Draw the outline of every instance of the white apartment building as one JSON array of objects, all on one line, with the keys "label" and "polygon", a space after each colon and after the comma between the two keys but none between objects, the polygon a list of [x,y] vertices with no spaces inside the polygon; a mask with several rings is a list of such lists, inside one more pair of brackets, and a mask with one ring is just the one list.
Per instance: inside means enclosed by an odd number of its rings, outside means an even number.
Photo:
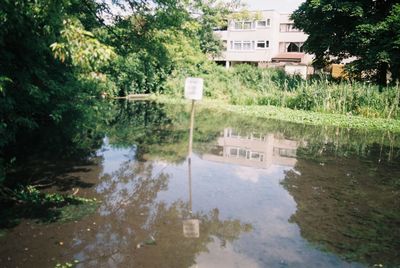
[{"label": "white apartment building", "polygon": [[257,20],[229,20],[227,30],[219,31],[214,32],[223,41],[225,49],[220,57],[213,59],[219,63],[224,64],[229,67],[238,63],[251,63],[259,66],[280,65],[287,63],[309,65],[313,59],[312,55],[305,54],[303,50],[303,45],[307,38],[306,34],[295,28],[293,23],[290,19],[290,14],[282,14],[272,10],[267,10],[263,11],[255,11],[250,13],[257,14]]}]

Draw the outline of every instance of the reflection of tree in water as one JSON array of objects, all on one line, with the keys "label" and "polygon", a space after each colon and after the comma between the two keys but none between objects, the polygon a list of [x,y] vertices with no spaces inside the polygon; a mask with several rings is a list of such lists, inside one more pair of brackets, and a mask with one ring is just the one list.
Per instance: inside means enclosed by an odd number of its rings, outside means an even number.
[{"label": "reflection of tree in water", "polygon": [[[110,123],[107,127],[107,135],[110,139],[110,143],[116,147],[123,147],[137,145],[138,150],[135,157],[139,160],[146,160],[155,156],[169,161],[178,163],[184,161],[187,153],[187,145],[183,146],[185,141],[187,143],[188,129],[188,124],[184,125],[180,124],[181,120],[184,120],[189,116],[181,111],[184,107],[166,107],[165,105],[151,102],[122,102],[119,107],[118,113],[114,119]],[[170,110],[175,108],[179,109],[174,113],[167,114],[166,110]]]},{"label": "reflection of tree in water", "polygon": [[400,265],[400,256],[397,252],[400,248],[400,197],[399,199],[400,189],[399,185],[400,169],[392,163],[382,163],[378,167],[371,161],[345,158],[322,161],[309,161],[299,158],[294,170],[287,172],[283,185],[294,198],[297,204],[297,212],[291,216],[291,220],[299,225],[303,237],[312,242],[349,260],[371,264]]},{"label": "reflection of tree in water", "polygon": [[[104,176],[97,189],[103,196],[103,203],[101,209],[100,216],[97,220],[97,232],[95,238],[82,238],[80,233],[76,239],[87,240],[78,250],[81,252],[77,255],[83,261],[85,266],[99,266],[103,265],[127,267],[188,267],[194,264],[196,256],[201,252],[207,251],[207,244],[218,238],[224,244],[236,240],[242,232],[250,231],[252,227],[247,224],[243,224],[238,220],[220,220],[218,208],[207,213],[199,212],[189,216],[189,205],[181,200],[176,201],[171,204],[156,201],[157,193],[167,189],[168,175],[161,171],[155,172],[152,163],[134,162],[126,162],[113,174]],[[200,237],[195,239],[185,238],[183,234],[182,220],[190,217],[200,219]]]},{"label": "reflection of tree in water", "polygon": [[[336,155],[369,155],[369,145],[374,143],[394,146],[400,144],[399,138],[395,135],[388,133],[369,132],[335,128],[331,127],[315,127],[306,125],[292,124],[281,121],[260,119],[256,117],[247,117],[232,113],[205,108],[200,105],[196,107],[194,139],[194,151],[199,154],[210,152],[224,128],[229,127],[243,133],[270,133],[279,134],[281,138],[304,141],[310,144],[306,150],[323,151],[327,145],[333,147]],[[135,144],[137,148],[136,159],[140,160],[159,159],[175,163],[182,163],[186,159],[190,119],[189,107],[182,105],[176,105],[147,102],[120,102],[116,107],[115,116],[104,129],[113,147],[128,147]],[[400,153],[394,150],[387,152],[392,155]]]},{"label": "reflection of tree in water", "polygon": [[[324,166],[320,165],[321,157],[328,154],[332,162],[339,157],[352,156],[374,161],[396,157],[398,150],[381,151],[385,143],[393,146],[399,143],[398,138],[394,136],[329,128],[313,127],[290,124],[284,122],[260,120],[256,118],[248,118],[199,108],[197,111],[194,136],[196,152],[208,152],[223,128],[229,126],[241,131],[250,131],[260,133],[282,133],[283,138],[306,141],[307,147],[297,150],[301,158],[296,167],[299,174],[289,172],[284,183],[299,205],[298,210],[292,218],[301,228],[303,236],[310,241],[322,244],[329,250],[353,260],[357,260],[369,263],[399,263],[394,250],[399,247],[398,242],[399,235],[395,226],[399,223],[398,208],[398,191],[392,178],[383,167],[377,170],[368,164],[346,159],[333,164],[327,161]],[[188,216],[185,202],[177,202],[171,205],[155,202],[157,193],[167,188],[168,177],[164,174],[151,174],[154,168],[148,163],[134,163],[130,169],[121,168],[120,173],[104,179],[100,187],[104,187],[104,195],[106,199],[102,212],[112,224],[104,224],[102,233],[110,238],[103,241],[111,249],[121,248],[118,263],[126,264],[130,262],[140,266],[181,266],[174,263],[174,258],[185,266],[190,266],[198,252],[206,249],[207,240],[218,234],[223,226],[237,226],[230,231],[234,240],[246,228],[238,222],[220,222],[217,211],[194,216],[202,220],[199,240],[189,240],[183,237],[181,220]],[[136,157],[139,161],[155,159],[176,163],[184,162],[187,151],[189,116],[184,106],[134,102],[136,103],[124,103],[120,113],[107,129],[107,134],[113,147],[125,147],[135,145]],[[148,239],[153,235],[158,245],[135,249],[136,245]],[[111,241],[115,241],[116,245],[110,246]],[[124,247],[116,246],[124,242]],[[166,258],[163,263],[159,258]],[[113,235],[119,239],[111,239]]]}]

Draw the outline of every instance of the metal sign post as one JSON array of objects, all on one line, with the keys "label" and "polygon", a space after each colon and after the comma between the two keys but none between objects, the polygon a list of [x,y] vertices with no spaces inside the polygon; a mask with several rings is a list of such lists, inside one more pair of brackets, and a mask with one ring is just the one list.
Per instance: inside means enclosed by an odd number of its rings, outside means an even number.
[{"label": "metal sign post", "polygon": [[189,144],[188,157],[189,161],[190,161],[192,153],[193,131],[194,125],[194,111],[195,101],[197,100],[201,100],[203,95],[203,86],[204,82],[203,79],[199,78],[192,78],[190,77],[186,79],[185,84],[185,98],[191,100],[192,100],[191,113],[190,129],[189,138]]},{"label": "metal sign post", "polygon": [[191,113],[190,125],[189,138],[189,144],[188,155],[188,159],[189,163],[191,161],[192,149],[193,136],[194,120],[194,112],[195,100],[192,100]]}]

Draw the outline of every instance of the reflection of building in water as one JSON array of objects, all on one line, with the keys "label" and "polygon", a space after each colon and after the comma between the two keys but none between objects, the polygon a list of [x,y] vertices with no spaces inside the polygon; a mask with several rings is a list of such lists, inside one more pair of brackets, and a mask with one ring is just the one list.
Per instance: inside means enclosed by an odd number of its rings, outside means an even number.
[{"label": "reflection of building in water", "polygon": [[242,136],[233,129],[227,127],[224,131],[223,137],[218,137],[217,145],[211,150],[210,154],[204,154],[202,159],[206,160],[226,163],[230,163],[259,168],[268,168],[273,164],[293,167],[296,163],[296,152],[300,142],[277,137],[273,134],[268,134],[264,135],[260,133],[253,133],[246,136]]}]

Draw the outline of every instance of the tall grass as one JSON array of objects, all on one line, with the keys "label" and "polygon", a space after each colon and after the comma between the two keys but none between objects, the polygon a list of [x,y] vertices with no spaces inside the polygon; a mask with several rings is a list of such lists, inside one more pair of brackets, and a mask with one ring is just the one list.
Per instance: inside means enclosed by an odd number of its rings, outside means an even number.
[{"label": "tall grass", "polygon": [[[295,109],[329,113],[359,115],[376,118],[400,118],[399,102],[400,90],[399,86],[380,88],[379,86],[367,83],[357,82],[352,83],[345,81],[340,82],[334,81],[323,75],[316,76],[308,80],[303,80],[299,77],[286,75],[282,69],[262,69],[248,65],[241,65],[228,69],[218,66],[213,66],[194,75],[205,78],[205,97],[224,100],[232,104],[249,105],[270,105]],[[183,94],[184,77],[177,72],[169,79],[165,92],[179,97]]]}]

